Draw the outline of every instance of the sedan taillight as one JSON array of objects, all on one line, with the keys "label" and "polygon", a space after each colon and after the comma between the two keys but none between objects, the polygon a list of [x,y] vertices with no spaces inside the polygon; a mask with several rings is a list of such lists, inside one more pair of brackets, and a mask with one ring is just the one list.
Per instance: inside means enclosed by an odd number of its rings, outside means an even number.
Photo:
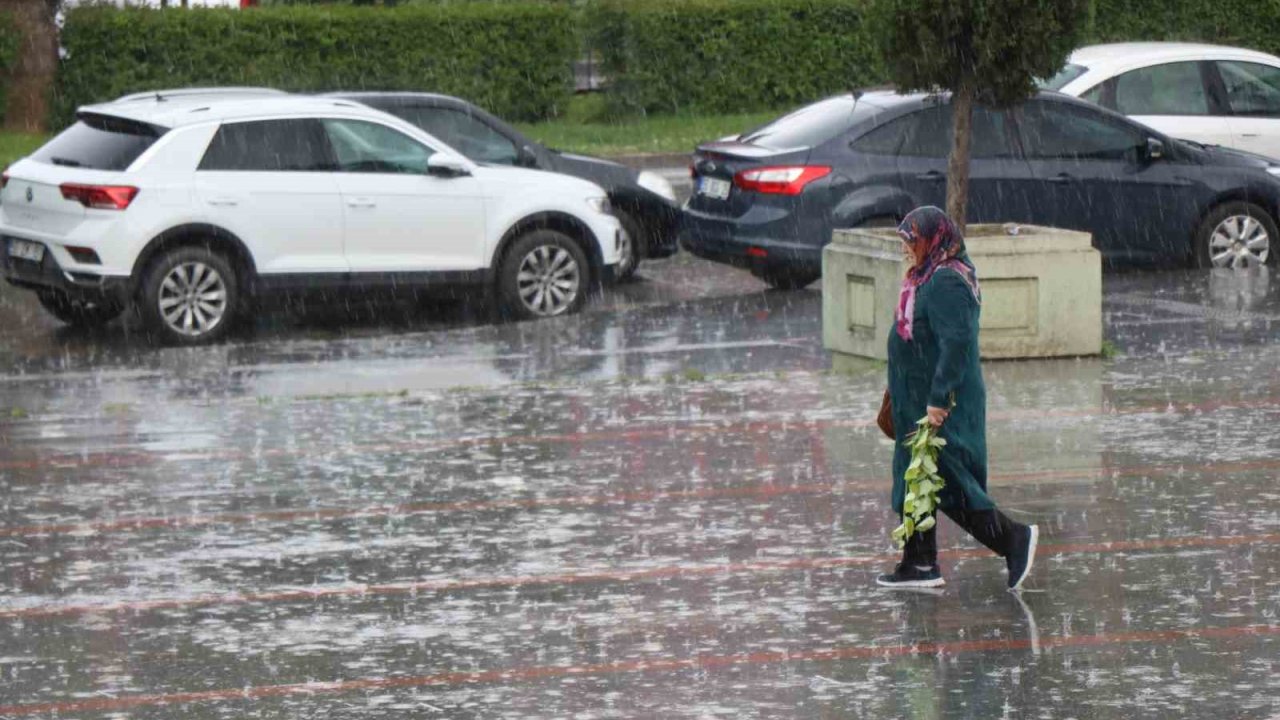
[{"label": "sedan taillight", "polygon": [[59,186],[64,199],[77,201],[89,208],[120,210],[126,209],[139,192],[138,188],[129,186],[109,186],[66,183]]},{"label": "sedan taillight", "polygon": [[734,176],[734,184],[741,190],[768,194],[799,195],[808,184],[831,173],[832,168],[828,166],[773,166],[741,171]]}]

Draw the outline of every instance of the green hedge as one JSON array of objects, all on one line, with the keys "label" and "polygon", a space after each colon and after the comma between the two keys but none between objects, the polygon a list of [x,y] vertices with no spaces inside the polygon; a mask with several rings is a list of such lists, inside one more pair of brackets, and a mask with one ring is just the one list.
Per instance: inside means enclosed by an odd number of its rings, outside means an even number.
[{"label": "green hedge", "polygon": [[8,12],[0,11],[0,119],[4,118],[6,108],[7,90],[5,79],[17,58],[21,37],[14,23],[13,17]]},{"label": "green hedge", "polygon": [[505,117],[529,121],[551,116],[567,101],[572,89],[572,63],[581,49],[571,9],[544,3],[459,3],[441,6],[371,7],[336,6],[259,8],[245,11],[230,9],[160,9],[83,6],[68,10],[61,41],[69,56],[61,64],[55,106],[57,124],[68,123],[76,106],[106,100],[126,93],[157,88],[212,85],[256,85],[295,91],[378,89],[434,91],[463,96]]},{"label": "green hedge", "polygon": [[812,100],[833,92],[877,82],[883,76],[867,23],[863,22],[867,0],[603,0],[588,13],[594,30],[593,43],[602,57],[604,74],[613,80],[611,101],[615,109],[626,112],[732,112],[774,107]]},{"label": "green hedge", "polygon": [[1088,34],[1092,42],[1115,42],[1141,40],[1180,41],[1197,41],[1248,48],[1280,55],[1280,0],[1093,0]]}]

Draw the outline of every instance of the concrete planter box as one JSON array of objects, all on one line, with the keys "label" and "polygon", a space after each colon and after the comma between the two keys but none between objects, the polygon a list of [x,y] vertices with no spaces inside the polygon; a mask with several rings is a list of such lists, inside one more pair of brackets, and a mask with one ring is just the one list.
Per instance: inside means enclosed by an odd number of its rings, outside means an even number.
[{"label": "concrete planter box", "polygon": [[[1101,259],[1087,233],[1035,226],[1018,226],[1016,236],[1000,225],[969,225],[965,236],[969,255],[978,269],[983,295],[979,342],[983,358],[1025,358],[1100,355],[1102,342],[1101,290]],[[824,346],[840,354],[885,360],[886,344],[905,270],[899,236],[891,229],[837,230],[823,254]]]}]

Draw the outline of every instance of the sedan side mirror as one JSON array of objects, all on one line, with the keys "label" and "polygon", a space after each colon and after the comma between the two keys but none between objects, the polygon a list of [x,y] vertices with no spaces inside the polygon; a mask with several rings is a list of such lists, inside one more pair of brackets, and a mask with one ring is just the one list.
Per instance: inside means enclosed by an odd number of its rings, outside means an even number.
[{"label": "sedan side mirror", "polygon": [[536,152],[531,146],[525,145],[519,149],[516,164],[521,167],[530,168],[538,168],[538,157]]},{"label": "sedan side mirror", "polygon": [[470,169],[462,160],[456,157],[442,153],[435,153],[428,158],[427,163],[428,175],[450,178],[471,175]]},{"label": "sedan side mirror", "polygon": [[1156,138],[1149,137],[1146,143],[1145,154],[1147,161],[1153,161],[1161,159],[1165,156],[1165,147],[1164,142]]}]

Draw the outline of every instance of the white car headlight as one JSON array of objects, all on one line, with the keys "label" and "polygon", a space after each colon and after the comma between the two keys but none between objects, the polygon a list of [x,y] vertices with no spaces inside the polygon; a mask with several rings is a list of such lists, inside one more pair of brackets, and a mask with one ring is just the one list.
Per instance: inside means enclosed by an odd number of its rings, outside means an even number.
[{"label": "white car headlight", "polygon": [[676,195],[670,182],[660,175],[649,171],[642,171],[637,178],[637,184],[646,189],[672,202],[676,202]]},{"label": "white car headlight", "polygon": [[1271,166],[1266,169],[1268,173],[1273,174],[1271,175],[1280,177],[1280,166]]},{"label": "white car headlight", "polygon": [[603,196],[598,197],[590,197],[586,199],[587,204],[595,211],[602,214],[611,214],[611,206],[607,197]]}]

